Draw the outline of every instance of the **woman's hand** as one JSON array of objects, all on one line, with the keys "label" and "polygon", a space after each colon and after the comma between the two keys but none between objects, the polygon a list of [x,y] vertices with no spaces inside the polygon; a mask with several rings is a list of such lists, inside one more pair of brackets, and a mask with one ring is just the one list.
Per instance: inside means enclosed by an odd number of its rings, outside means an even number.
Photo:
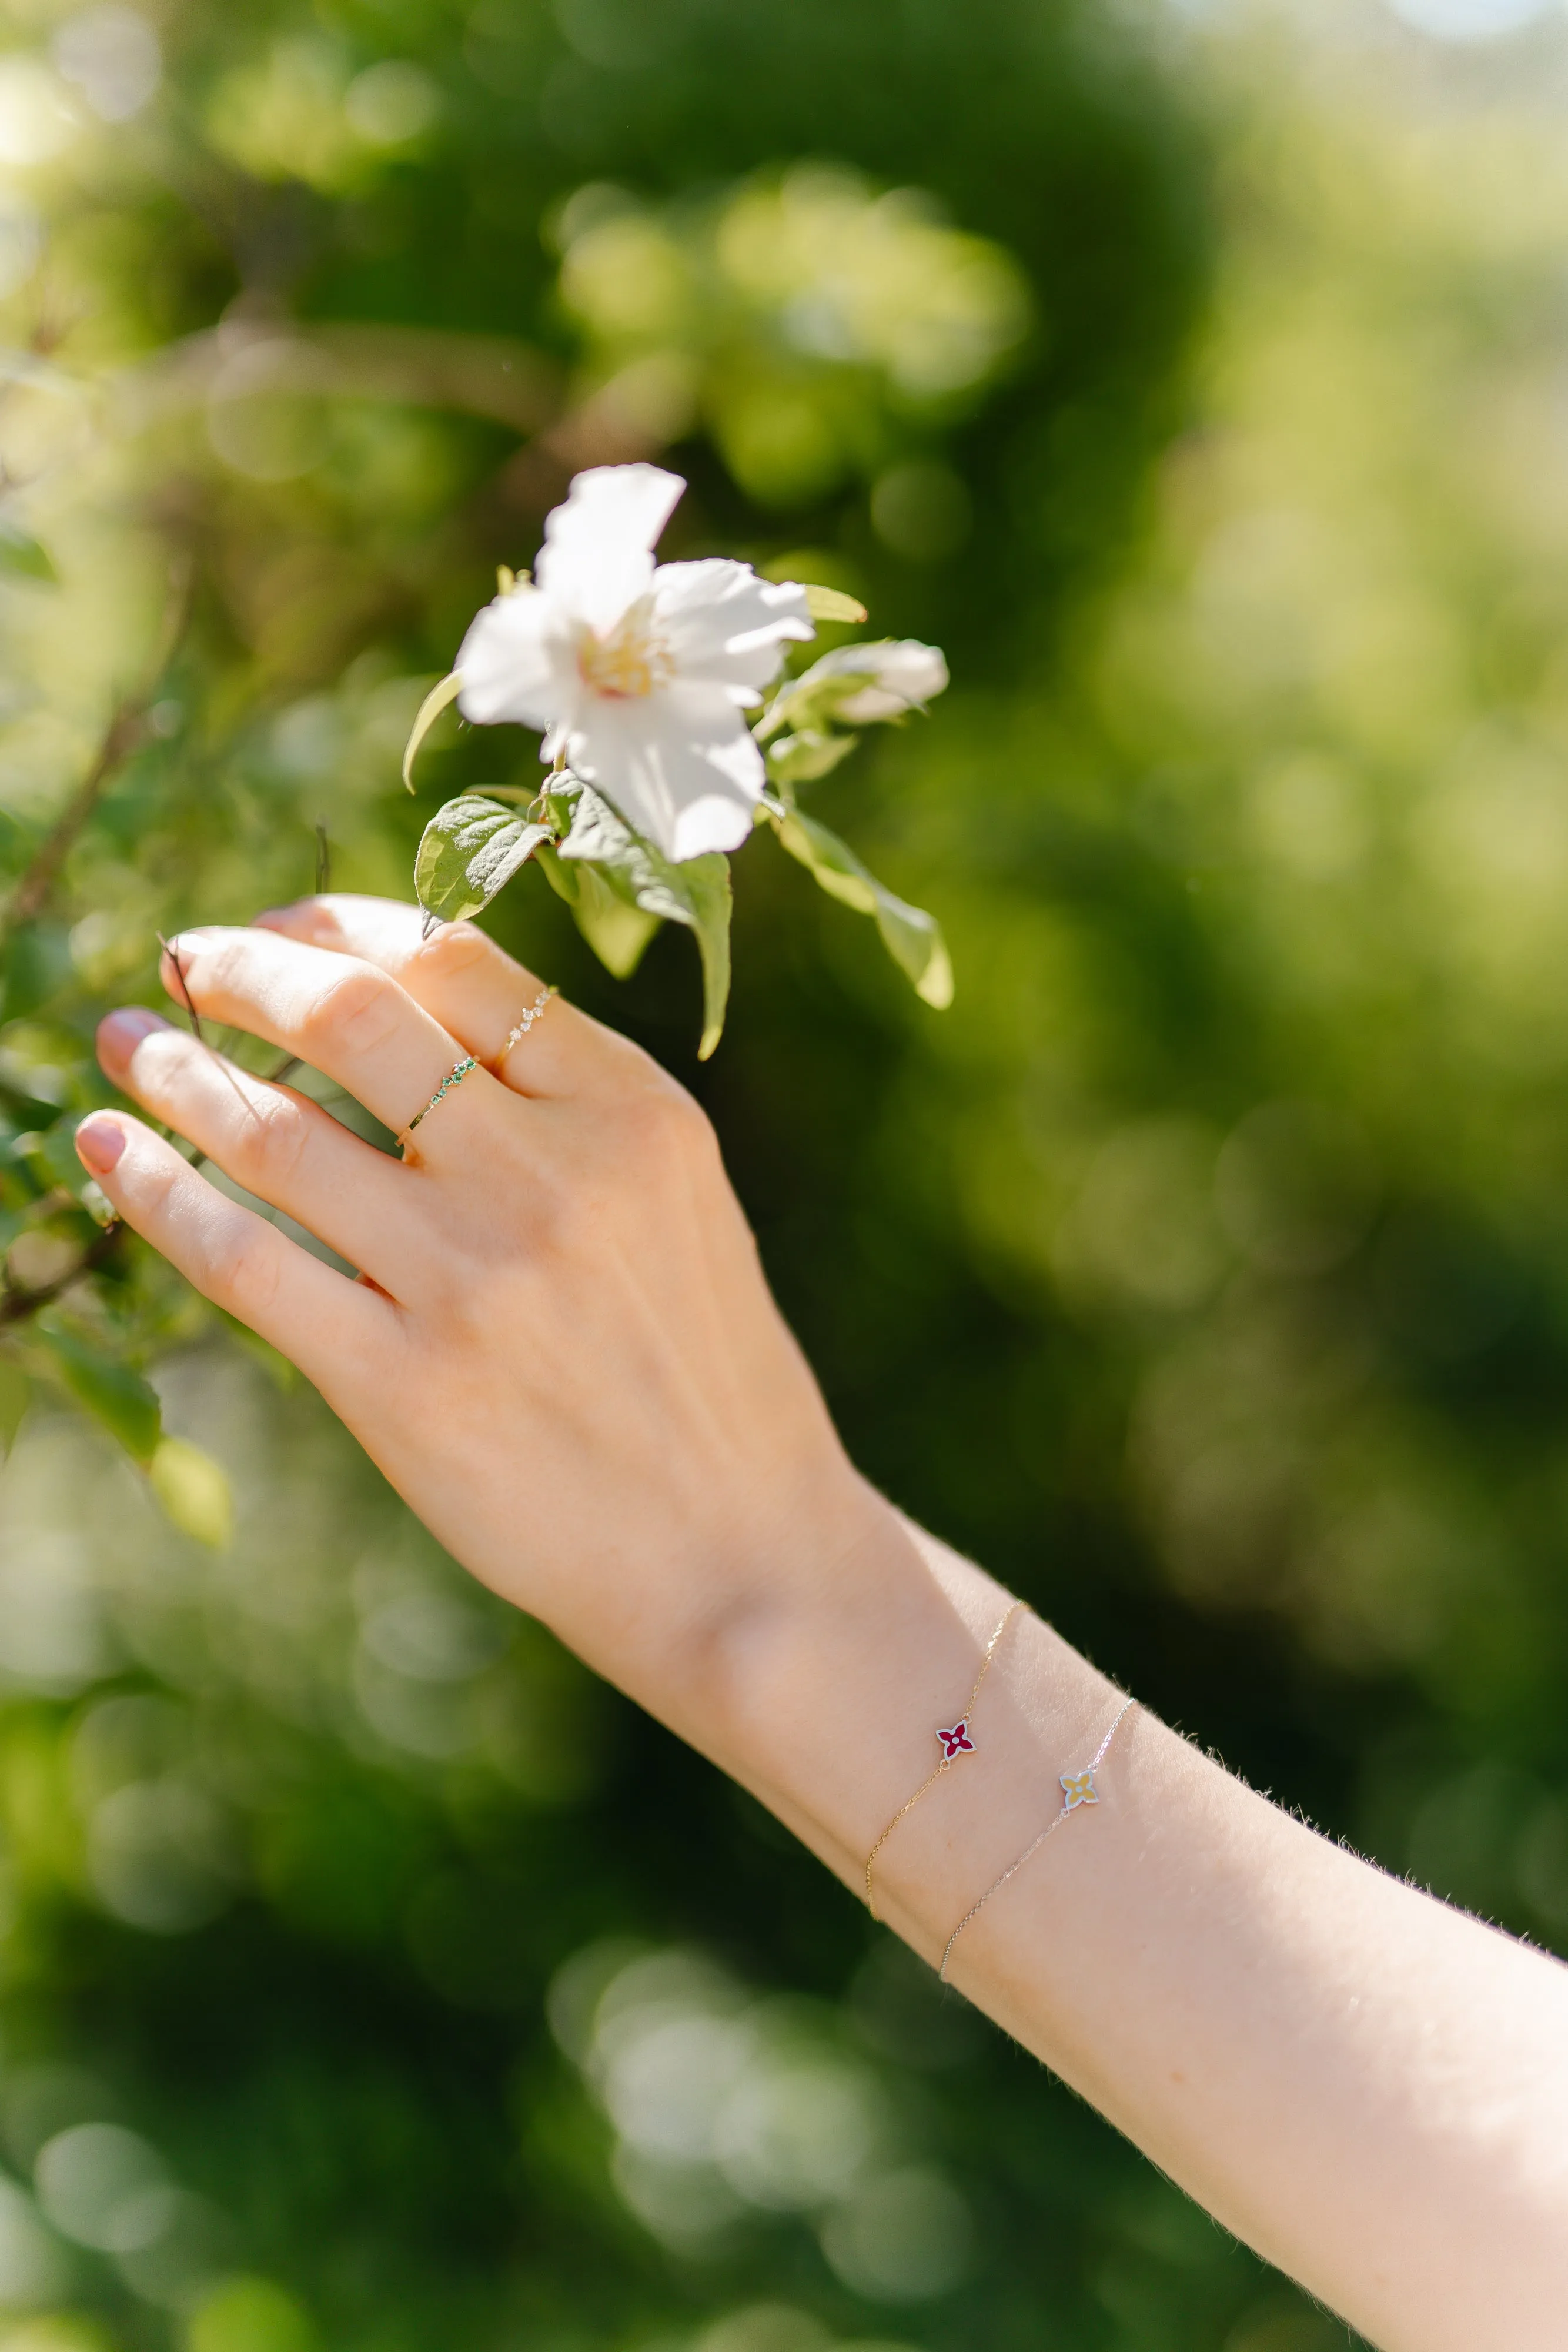
[{"label": "woman's hand", "polygon": [[507,1053],[505,1042],[540,984],[469,924],[444,927],[424,940],[418,909],[392,902],[332,896],[266,916],[256,928],[193,929],[177,941],[184,991],[204,1020],[253,1033],[334,1078],[392,1129],[402,1130],[463,1055],[480,1062],[419,1127],[406,1166],[360,1139],[297,1090],[250,1076],[151,1011],[113,1013],[99,1030],[99,1060],[112,1080],[248,1192],[282,1209],[361,1272],[352,1282],[221,1192],[146,1125],[115,1111],[95,1114],[78,1133],[80,1154],[120,1214],[211,1297],[297,1363],[452,1555],[632,1691],[660,1688],[670,1656],[799,1553],[819,1563],[851,1546],[877,1504],[849,1467],[803,1360],[771,1301],[708,1122],[694,1100],[640,1050],[558,999]]},{"label": "woman's hand", "polygon": [[[292,1089],[250,1077],[150,1013],[113,1014],[99,1034],[104,1068],[156,1116],[363,1270],[355,1285],[221,1193],[139,1121],[106,1111],[79,1129],[81,1154],[120,1212],[202,1288],[298,1361],[447,1548],[744,1780],[857,1889],[876,1846],[878,1908],[930,1958],[951,1949],[958,1981],[1236,2231],[1392,2352],[1481,2352],[1560,2344],[1568,2300],[1568,1971],[1375,1871],[1276,1810],[1139,1710],[1105,1751],[1123,1696],[1037,1618],[1020,1611],[986,1684],[970,1763],[933,1781],[932,1727],[953,1720],[1007,1599],[985,1575],[899,1520],[852,1472],[767,1290],[708,1127],[692,1102],[637,1051],[559,1003],[499,1059],[538,982],[464,926],[421,942],[414,909],[340,898],[179,941],[185,984],[202,1014],[267,1038],[335,1078],[394,1129],[407,1125],[465,1053],[484,1061],[419,1126],[413,1165],[377,1153]],[[1094,1802],[1047,1843],[1066,1780],[1101,1755]]]}]

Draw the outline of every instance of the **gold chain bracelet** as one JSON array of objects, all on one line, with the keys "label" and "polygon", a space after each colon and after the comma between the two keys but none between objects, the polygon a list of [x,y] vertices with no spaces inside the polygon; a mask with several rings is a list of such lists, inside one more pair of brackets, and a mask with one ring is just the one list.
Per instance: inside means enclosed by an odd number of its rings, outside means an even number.
[{"label": "gold chain bracelet", "polygon": [[866,1901],[872,1918],[876,1920],[873,1873],[876,1858],[896,1828],[962,1755],[974,1752],[976,1743],[970,1735],[970,1718],[1000,1641],[1011,1619],[1024,1604],[1016,1600],[1010,1602],[989,1638],[965,1709],[951,1727],[937,1729],[936,1736],[943,1745],[944,1756],[932,1773],[892,1818],[868,1853],[865,1865]]},{"label": "gold chain bracelet", "polygon": [[1022,1869],[1040,1847],[1079,1808],[1101,1802],[1093,1776],[1104,1760],[1119,1727],[1136,1701],[1128,1696],[1120,1708],[1086,1769],[1077,1774],[1066,1773],[1058,1776],[1064,1797],[1058,1811],[1009,1869],[1002,1873],[962,1917],[946,1941],[939,1969],[939,1978],[946,1983],[949,1958],[959,1937],[990,1899]]}]

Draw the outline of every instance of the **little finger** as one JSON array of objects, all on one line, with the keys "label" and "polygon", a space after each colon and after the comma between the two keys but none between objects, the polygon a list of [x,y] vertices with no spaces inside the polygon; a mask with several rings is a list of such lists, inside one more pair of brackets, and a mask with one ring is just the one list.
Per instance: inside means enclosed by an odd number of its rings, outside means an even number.
[{"label": "little finger", "polygon": [[382,1364],[401,1330],[397,1307],[371,1288],[351,1282],[287,1239],[265,1219],[218,1192],[170,1145],[132,1117],[102,1110],[83,1122],[76,1137],[78,1154],[121,1218],[182,1272],[203,1295],[279,1349],[329,1397],[342,1398],[366,1370]]}]

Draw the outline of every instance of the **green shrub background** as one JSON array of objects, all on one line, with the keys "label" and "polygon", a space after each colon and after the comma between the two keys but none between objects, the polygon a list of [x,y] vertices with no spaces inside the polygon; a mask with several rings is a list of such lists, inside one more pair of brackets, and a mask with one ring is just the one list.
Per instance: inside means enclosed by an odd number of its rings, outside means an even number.
[{"label": "green shrub background", "polygon": [[[858,1460],[904,1506],[994,1569],[1155,1708],[1334,1835],[1515,1930],[1568,1951],[1568,656],[1564,32],[1544,21],[1486,52],[1441,48],[1372,4],[1186,10],[1033,0],[361,0],[166,6],[128,22],[9,0],[0,76],[0,867],[14,890],[127,696],[152,711],[50,889],[8,926],[0,1066],[8,1297],[48,1286],[84,1245],[68,1129],[96,1100],[91,1024],[113,1001],[156,1001],[156,935],[308,889],[323,824],[337,885],[406,894],[419,824],[458,785],[528,776],[532,742],[442,722],[409,801],[396,773],[406,723],[502,563],[525,564],[575,465],[649,453],[690,478],[670,548],[730,551],[861,593],[877,631],[943,643],[953,691],[816,788],[815,806],[947,928],[959,993],[943,1016],[910,998],[869,931],[758,839],[737,860],[737,996],[720,1055],[699,1072],[691,941],[662,935],[632,982],[608,979],[531,872],[486,919],[509,947],[666,1059],[710,1107],[778,1289]],[[1326,2352],[1345,2332],[1239,2248],[1058,2085],[929,1981],[753,1804],[444,1562],[300,1382],[120,1244],[96,1282],[0,1328],[0,1403],[15,1437],[0,1482],[0,2352]],[[72,1348],[149,1372],[176,1438],[157,1493],[68,1392]],[[517,1513],[549,1473],[549,1429],[517,1429]]]}]

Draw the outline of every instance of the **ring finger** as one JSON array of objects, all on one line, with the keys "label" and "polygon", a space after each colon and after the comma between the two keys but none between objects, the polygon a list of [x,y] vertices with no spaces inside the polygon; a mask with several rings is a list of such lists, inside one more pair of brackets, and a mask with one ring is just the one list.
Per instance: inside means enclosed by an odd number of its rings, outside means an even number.
[{"label": "ring finger", "polygon": [[283,1211],[390,1291],[393,1270],[407,1260],[411,1202],[395,1163],[354,1135],[301,1094],[249,1075],[149,1011],[132,1006],[110,1015],[99,1025],[99,1057],[106,1074],[156,1118],[192,1142],[205,1158],[251,1194]]}]

